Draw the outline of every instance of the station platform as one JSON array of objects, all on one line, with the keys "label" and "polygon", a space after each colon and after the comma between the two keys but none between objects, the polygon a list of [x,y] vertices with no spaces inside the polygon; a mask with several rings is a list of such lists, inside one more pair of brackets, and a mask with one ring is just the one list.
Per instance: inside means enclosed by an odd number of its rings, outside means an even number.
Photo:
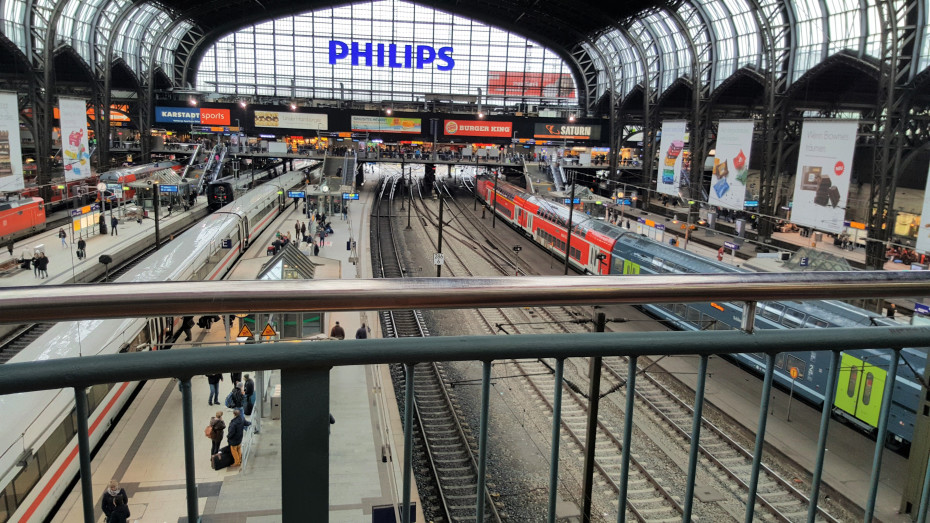
[{"label": "station platform", "polygon": [[[388,366],[335,367],[331,372],[331,412],[336,421],[331,427],[330,450],[330,522],[370,522],[374,506],[400,511],[402,475],[403,432]],[[96,522],[104,521],[99,502],[110,478],[118,480],[129,496],[130,522],[187,522],[181,396],[177,381],[170,379],[147,381],[92,460]],[[272,522],[281,520],[280,483],[281,479],[280,420],[271,418],[271,401],[281,375],[276,371],[272,373],[260,408],[265,414],[247,430],[243,444],[243,466],[213,471],[208,459],[211,442],[200,433],[219,409],[228,425],[233,413],[229,408],[207,405],[209,389],[205,375],[192,378],[199,511],[202,522]],[[368,224],[372,193],[362,190],[359,201],[351,203],[347,221],[339,213],[328,217],[334,231],[316,257],[312,257],[312,244],[300,244],[301,250],[320,266],[338,266],[336,273],[343,279],[371,278],[370,263],[351,264],[344,242],[349,238],[356,240],[361,261],[370,259]],[[255,266],[256,259],[266,257],[266,249],[278,231],[293,234],[295,220],[307,221],[300,208],[291,205],[261,236],[237,264]],[[373,312],[336,312],[324,314],[325,333],[337,320],[346,329],[346,343],[350,343],[362,322],[370,327],[372,337],[380,337],[380,324]],[[186,344],[175,344],[172,350],[194,350],[207,344],[225,344],[228,336],[221,321],[216,323],[209,330],[193,327],[193,340]],[[50,520],[54,523],[82,522],[80,487],[77,483],[66,497],[58,513]],[[219,388],[221,404],[233,386],[227,373]],[[412,499],[417,508],[417,521],[425,521],[415,484]],[[232,272],[239,279],[246,279],[237,265]],[[288,401],[287,390],[281,390],[281,401]]]}]

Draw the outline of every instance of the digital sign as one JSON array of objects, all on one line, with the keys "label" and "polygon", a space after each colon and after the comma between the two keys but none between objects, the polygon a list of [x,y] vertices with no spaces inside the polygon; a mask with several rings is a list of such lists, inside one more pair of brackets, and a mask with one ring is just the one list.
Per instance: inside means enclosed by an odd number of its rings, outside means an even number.
[{"label": "digital sign", "polygon": [[305,195],[305,191],[288,191],[286,195],[290,198],[305,198],[306,194]]},{"label": "digital sign", "polygon": [[448,71],[454,68],[455,62],[452,57],[453,47],[441,47],[437,49],[428,45],[405,45],[401,48],[396,44],[348,42],[337,40],[329,40],[329,64],[335,65],[341,60],[349,59],[352,66],[363,65],[367,67],[412,68],[421,69],[436,62],[436,69],[440,71]]},{"label": "digital sign", "polygon": [[351,125],[352,131],[374,131],[417,134],[421,133],[421,118],[415,118],[383,117],[377,116],[351,116]]},{"label": "digital sign", "polygon": [[155,107],[156,122],[167,123],[203,124],[214,125],[230,125],[231,121],[230,113],[230,109],[206,108],[168,107]]},{"label": "digital sign", "polygon": [[359,194],[357,193],[343,193],[342,195],[342,199],[345,200],[359,200]]},{"label": "digital sign", "polygon": [[541,124],[537,123],[534,130],[534,138],[553,139],[599,140],[601,132],[601,125],[595,125]]},{"label": "digital sign", "polygon": [[501,122],[474,120],[445,120],[443,127],[445,136],[468,136],[491,137],[501,137],[508,138],[512,137],[513,131],[513,126],[512,122]]},{"label": "digital sign", "polygon": [[179,191],[179,186],[177,185],[160,185],[160,192],[163,193],[178,193]]}]

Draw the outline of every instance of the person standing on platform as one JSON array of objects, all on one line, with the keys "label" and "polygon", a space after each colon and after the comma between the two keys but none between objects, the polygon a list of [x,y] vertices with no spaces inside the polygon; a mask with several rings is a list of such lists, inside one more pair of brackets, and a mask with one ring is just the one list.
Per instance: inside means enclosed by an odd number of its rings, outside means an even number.
[{"label": "person standing on platform", "polygon": [[348,207],[346,203],[343,203],[342,208],[342,218],[343,220],[347,220]]},{"label": "person standing on platform", "polygon": [[307,243],[306,228],[306,224],[304,223],[300,223],[299,232],[299,237],[305,242],[303,243]]},{"label": "person standing on platform", "polygon": [[128,503],[128,497],[124,489],[120,488],[118,482],[114,479],[109,482],[109,487],[104,493],[102,499],[102,509],[105,515],[105,520],[108,521],[116,506],[115,502],[116,498],[120,498],[122,500],[124,505]]},{"label": "person standing on platform", "polygon": [[363,322],[361,326],[356,332],[355,338],[358,339],[367,339],[369,333],[368,329],[364,323]]},{"label": "person standing on platform", "polygon": [[122,498],[118,497],[114,499],[115,508],[107,520],[107,523],[128,523],[131,514],[127,504]]},{"label": "person standing on platform", "polygon": [[208,382],[210,391],[210,395],[208,399],[208,405],[220,405],[220,402],[218,400],[218,390],[219,382],[223,380],[222,373],[207,375]]},{"label": "person standing on platform", "polygon": [[237,408],[233,410],[233,418],[228,425],[227,442],[230,448],[234,461],[233,466],[241,466],[242,462],[241,445],[243,437],[244,424],[241,415],[241,410]]},{"label": "person standing on platform", "polygon": [[253,381],[247,372],[244,376],[245,380],[243,389],[244,403],[244,414],[251,417],[255,402],[255,386]]},{"label": "person standing on platform", "polygon": [[192,316],[184,316],[182,320],[181,331],[183,333],[187,336],[184,341],[191,341],[192,337],[191,328],[195,323]]},{"label": "person standing on platform", "polygon": [[211,418],[209,425],[212,429],[211,436],[211,456],[212,456],[219,452],[220,447],[222,443],[226,426],[225,422],[222,419],[223,411],[217,411],[214,417]]},{"label": "person standing on platform", "polygon": [[331,330],[330,337],[339,339],[340,340],[344,340],[345,336],[345,331],[337,320]]},{"label": "person standing on platform", "polygon": [[320,246],[316,243],[314,242],[313,254],[314,256],[318,256],[319,254]]},{"label": "person standing on platform", "polygon": [[11,257],[14,257],[14,242],[11,238],[7,245],[7,248]]},{"label": "person standing on platform", "polygon": [[63,229],[64,228],[60,228],[58,233],[58,237],[60,238],[62,245],[63,248],[67,248],[67,235]]},{"label": "person standing on platform", "polygon": [[231,378],[231,382],[235,384],[240,382],[241,380],[242,373],[240,372],[231,372],[230,374]]},{"label": "person standing on platform", "polygon": [[49,260],[44,253],[40,253],[38,259],[39,267],[38,265],[39,273],[40,278],[46,278],[48,275],[47,271]]},{"label": "person standing on platform", "polygon": [[301,230],[301,225],[300,220],[296,220],[298,221],[295,221],[295,237],[299,237]]},{"label": "person standing on platform", "polygon": [[117,217],[112,215],[111,220],[111,235],[118,235],[118,231],[117,228],[119,222]]},{"label": "person standing on platform", "polygon": [[34,270],[34,277],[38,277],[39,275],[39,267],[40,263],[39,260],[39,256],[37,253],[33,255],[32,262],[32,266]]},{"label": "person standing on platform", "polygon": [[77,253],[79,259],[83,259],[86,255],[86,242],[82,237],[77,243],[78,252]]}]

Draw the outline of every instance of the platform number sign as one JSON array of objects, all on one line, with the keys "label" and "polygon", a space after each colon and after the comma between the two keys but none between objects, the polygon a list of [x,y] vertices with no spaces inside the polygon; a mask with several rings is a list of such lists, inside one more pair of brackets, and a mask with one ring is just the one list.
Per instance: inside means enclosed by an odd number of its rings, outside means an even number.
[{"label": "platform number sign", "polygon": [[433,257],[433,261],[434,265],[440,266],[444,264],[444,257],[443,253],[434,253]]}]

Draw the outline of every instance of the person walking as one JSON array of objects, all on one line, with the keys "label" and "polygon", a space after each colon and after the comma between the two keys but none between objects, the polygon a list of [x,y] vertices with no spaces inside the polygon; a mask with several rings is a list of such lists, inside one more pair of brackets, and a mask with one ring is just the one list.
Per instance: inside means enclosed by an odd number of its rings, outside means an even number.
[{"label": "person walking", "polygon": [[40,264],[39,257],[38,253],[35,253],[31,261],[34,272],[34,277],[39,277],[39,268]]},{"label": "person walking", "polygon": [[355,338],[358,339],[367,339],[369,334],[369,333],[368,329],[364,323],[362,323],[361,326],[356,332]]},{"label": "person walking", "polygon": [[120,488],[118,481],[114,479],[111,479],[108,487],[104,493],[102,499],[102,505],[101,507],[105,515],[105,519],[107,522],[116,508],[115,499],[120,498],[124,505],[128,504],[128,497],[124,489]]},{"label": "person walking", "polygon": [[305,223],[300,223],[300,227],[299,234],[301,239],[306,243],[307,243],[307,239],[306,232],[307,228]]},{"label": "person walking", "polygon": [[209,425],[212,429],[211,436],[211,451],[210,455],[212,456],[218,453],[224,437],[224,431],[226,428],[226,423],[222,420],[223,412],[218,410],[211,419]]},{"label": "person walking", "polygon": [[207,375],[208,382],[210,390],[210,394],[208,400],[208,405],[220,405],[220,402],[218,400],[218,390],[219,382],[223,380],[222,373],[214,374]]},{"label": "person walking", "polygon": [[182,320],[181,331],[183,333],[187,336],[184,341],[191,341],[192,339],[191,327],[195,324],[193,316],[184,316]]},{"label": "person walking", "polygon": [[234,461],[233,466],[241,466],[242,461],[241,446],[244,429],[244,423],[241,417],[241,410],[237,408],[233,410],[233,417],[228,426],[227,439],[227,444],[229,445]]},{"label": "person walking", "polygon": [[247,372],[244,376],[245,380],[243,389],[244,403],[244,414],[251,417],[255,402],[255,385],[249,374]]},{"label": "person walking", "polygon": [[78,252],[77,250],[78,259],[83,259],[86,255],[86,242],[82,237],[77,243]]},{"label": "person walking", "polygon": [[117,227],[119,222],[117,217],[116,216],[112,216],[110,221],[111,229],[111,235],[118,235],[118,232]]},{"label": "person walking", "polygon": [[63,248],[67,248],[67,235],[63,229],[64,228],[60,228],[58,233],[58,237],[60,238],[62,245]]},{"label": "person walking", "polygon": [[344,340],[345,336],[345,331],[337,320],[332,328],[330,333],[330,337],[339,339],[340,340]]}]

